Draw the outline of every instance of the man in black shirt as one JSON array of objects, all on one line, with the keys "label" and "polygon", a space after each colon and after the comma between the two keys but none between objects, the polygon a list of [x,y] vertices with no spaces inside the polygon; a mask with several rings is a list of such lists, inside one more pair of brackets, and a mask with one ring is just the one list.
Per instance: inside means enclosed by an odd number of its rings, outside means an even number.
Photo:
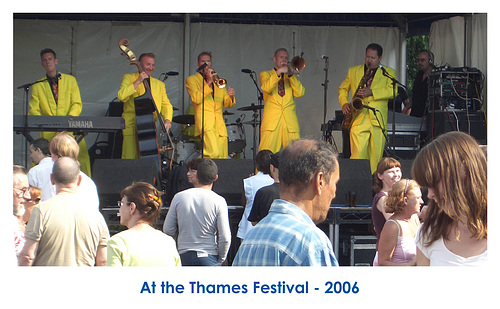
[{"label": "man in black shirt", "polygon": [[426,108],[426,104],[428,97],[428,77],[434,67],[434,58],[433,53],[427,50],[422,50],[417,58],[418,62],[419,70],[415,79],[413,89],[412,99],[409,105],[405,106],[403,112],[410,111],[409,115],[416,117],[423,117],[427,112]]},{"label": "man in black shirt", "polygon": [[254,198],[252,209],[248,217],[248,219],[252,224],[254,226],[268,214],[270,207],[274,200],[280,198],[279,173],[278,169],[279,167],[279,161],[280,153],[276,153],[271,155],[269,159],[265,163],[269,163],[270,169],[270,174],[275,182],[271,185],[263,187],[258,190]]}]

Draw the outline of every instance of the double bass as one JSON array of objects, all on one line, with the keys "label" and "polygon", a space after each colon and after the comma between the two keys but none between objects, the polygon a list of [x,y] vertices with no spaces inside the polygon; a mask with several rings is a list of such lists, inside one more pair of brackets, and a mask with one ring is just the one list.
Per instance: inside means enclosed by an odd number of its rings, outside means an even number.
[{"label": "double bass", "polygon": [[[163,118],[157,107],[151,92],[150,79],[148,78],[143,81],[146,93],[134,99],[136,118],[137,139],[138,143],[140,157],[143,159],[153,159],[161,176],[161,160],[157,128],[153,113],[156,112],[163,133],[167,133],[166,129]],[[140,73],[141,69],[135,54],[128,48],[129,42],[127,38],[120,39],[118,44],[123,53],[128,59],[131,65],[135,65]],[[170,136],[167,134],[167,135],[170,140]]]}]

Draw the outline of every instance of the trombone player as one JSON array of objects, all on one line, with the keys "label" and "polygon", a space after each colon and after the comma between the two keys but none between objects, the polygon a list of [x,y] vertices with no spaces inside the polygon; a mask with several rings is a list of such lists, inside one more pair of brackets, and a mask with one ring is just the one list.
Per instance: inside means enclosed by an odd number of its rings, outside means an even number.
[{"label": "trombone player", "polygon": [[[273,59],[274,67],[272,70],[261,72],[259,75],[264,98],[264,108],[261,127],[261,137],[258,151],[267,149],[274,153],[278,152],[281,148],[285,148],[294,140],[300,139],[300,129],[297,117],[294,98],[298,98],[303,96],[305,92],[305,88],[289,66],[288,61],[288,51],[284,48],[280,48],[275,51]],[[305,65],[302,58],[296,57],[298,64],[296,70],[301,70]]]},{"label": "trombone player", "polygon": [[[365,64],[360,65],[349,68],[346,78],[341,84],[338,90],[338,96],[343,114],[347,117],[349,113],[355,113],[350,130],[351,159],[369,159],[372,175],[375,171],[378,163],[382,157],[385,147],[386,142],[384,132],[387,127],[388,101],[393,95],[392,80],[382,75],[384,68],[390,76],[396,77],[396,73],[394,69],[387,67],[383,67],[383,69],[378,70],[382,57],[383,49],[378,43],[371,43],[366,47],[365,54]],[[355,110],[349,99],[349,90],[355,96],[362,99],[362,104]],[[371,108],[375,109],[372,113]],[[370,108],[363,108],[363,106]]]},{"label": "trombone player", "polygon": [[229,108],[235,106],[235,90],[230,87],[226,87],[226,81],[218,77],[212,68],[212,55],[208,52],[203,52],[198,55],[198,73],[190,76],[186,79],[186,88],[194,107],[195,123],[195,136],[202,136],[203,158],[222,159],[228,159],[228,136],[225,122],[223,118],[223,108]]}]

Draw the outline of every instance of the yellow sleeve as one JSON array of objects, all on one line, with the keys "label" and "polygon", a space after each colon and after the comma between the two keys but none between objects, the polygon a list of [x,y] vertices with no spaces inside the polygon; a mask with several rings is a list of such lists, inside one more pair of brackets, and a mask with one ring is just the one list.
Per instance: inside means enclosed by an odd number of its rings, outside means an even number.
[{"label": "yellow sleeve", "polygon": [[198,105],[202,103],[204,98],[212,94],[213,90],[203,79],[201,75],[190,75],[186,80],[186,88],[189,95],[193,104],[197,104]]}]

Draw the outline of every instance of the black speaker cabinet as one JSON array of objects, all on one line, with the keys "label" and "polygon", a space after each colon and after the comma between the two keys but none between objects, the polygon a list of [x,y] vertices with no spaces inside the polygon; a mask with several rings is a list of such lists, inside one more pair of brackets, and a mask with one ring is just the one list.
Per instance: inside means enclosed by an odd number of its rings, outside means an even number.
[{"label": "black speaker cabinet", "polygon": [[252,159],[214,159],[214,161],[218,167],[218,179],[213,186],[213,191],[222,196],[226,199],[228,205],[241,205],[241,199],[243,192],[243,179],[248,178],[254,171],[254,164]]},{"label": "black speaker cabinet", "polygon": [[348,205],[349,203],[348,196],[350,192],[355,192],[356,196],[356,205],[371,205],[372,201],[372,178],[369,160],[365,159],[351,159],[339,158],[340,172],[340,178],[337,187],[336,196],[332,203],[335,204],[341,204]]},{"label": "black speaker cabinet", "polygon": [[477,140],[479,144],[487,145],[487,130],[484,112],[480,111],[476,112],[470,111],[469,112],[461,110],[454,110],[452,111],[438,111],[430,112],[427,116],[427,127],[429,140],[449,131],[461,131],[469,134]]},{"label": "black speaker cabinet", "polygon": [[123,189],[131,184],[135,181],[143,181],[151,184],[158,188],[158,173],[155,161],[151,159],[133,159],[128,160],[120,159],[95,159],[92,172],[92,178],[97,187],[101,207],[114,206],[120,198],[120,194]]}]

